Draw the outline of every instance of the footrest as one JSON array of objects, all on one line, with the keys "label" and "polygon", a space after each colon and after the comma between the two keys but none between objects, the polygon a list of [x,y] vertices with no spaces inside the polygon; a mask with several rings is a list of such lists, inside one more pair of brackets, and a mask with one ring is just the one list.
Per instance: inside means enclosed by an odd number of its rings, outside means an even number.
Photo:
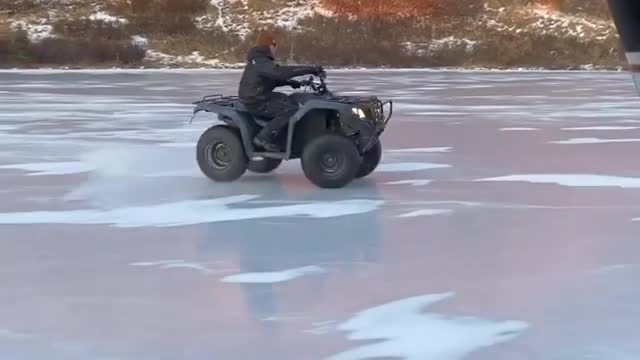
[{"label": "footrest", "polygon": [[281,159],[285,159],[287,154],[286,153],[270,152],[257,152],[253,154],[253,157],[261,157],[268,158]]}]

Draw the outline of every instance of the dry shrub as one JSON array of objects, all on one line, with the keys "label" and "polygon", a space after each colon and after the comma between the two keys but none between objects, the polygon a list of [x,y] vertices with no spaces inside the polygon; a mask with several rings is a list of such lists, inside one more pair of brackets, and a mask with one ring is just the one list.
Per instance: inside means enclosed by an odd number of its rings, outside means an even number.
[{"label": "dry shrub", "polygon": [[65,20],[67,19],[58,21],[54,25],[54,32],[59,35],[70,38],[82,37],[85,38],[91,38],[107,40],[124,40],[128,39],[130,34],[128,32],[122,25],[115,23],[99,20],[82,19],[74,20]]},{"label": "dry shrub", "polygon": [[62,65],[69,64],[92,64],[109,63],[132,64],[141,62],[145,58],[146,51],[134,45],[127,41],[112,41],[96,39],[73,39],[49,38],[31,46],[31,52],[34,59],[37,63]]},{"label": "dry shrub", "polygon": [[173,35],[186,35],[195,32],[197,29],[193,21],[193,17],[197,15],[206,13],[210,3],[208,0],[119,0],[110,5],[109,10],[120,16],[123,16],[129,20],[128,31],[132,33],[162,34]]},{"label": "dry shrub", "polygon": [[30,11],[42,8],[42,5],[39,1],[33,0],[0,0],[0,12],[5,12],[9,15],[13,15],[22,12]]},{"label": "dry shrub", "polygon": [[161,19],[152,15],[136,15],[129,18],[130,22],[127,26],[127,31],[131,33],[152,34],[179,35],[188,35],[193,33],[197,30],[192,17],[185,15],[174,16]]},{"label": "dry shrub", "polygon": [[[316,16],[305,20],[300,24],[307,30],[287,35],[284,30],[275,29],[279,39],[279,57],[297,62],[339,65],[359,65],[368,66],[396,64],[404,64],[407,60],[402,47],[402,32],[396,31],[401,27],[407,28],[407,23],[389,19],[365,20],[351,20],[346,17],[331,17]],[[256,35],[250,34],[241,48],[242,60],[247,49],[251,46]]]},{"label": "dry shrub", "polygon": [[119,0],[108,5],[109,9],[122,16],[141,15],[154,15],[163,18],[184,15],[196,15],[206,12],[210,3],[208,0]]},{"label": "dry shrub", "polygon": [[238,36],[224,32],[220,29],[214,29],[212,30],[201,30],[190,35],[179,35],[169,36],[165,38],[154,40],[153,44],[153,48],[158,51],[172,55],[185,55],[190,54],[195,51],[199,51],[200,54],[208,58],[219,58],[223,60],[235,61],[232,51],[240,41]]},{"label": "dry shrub", "polygon": [[303,0],[248,0],[247,4],[249,9],[256,11],[265,11],[276,10],[285,6],[290,5],[299,5]]},{"label": "dry shrub", "polygon": [[607,19],[611,17],[609,6],[607,0],[553,0],[553,4],[557,10],[569,13],[585,14]]}]

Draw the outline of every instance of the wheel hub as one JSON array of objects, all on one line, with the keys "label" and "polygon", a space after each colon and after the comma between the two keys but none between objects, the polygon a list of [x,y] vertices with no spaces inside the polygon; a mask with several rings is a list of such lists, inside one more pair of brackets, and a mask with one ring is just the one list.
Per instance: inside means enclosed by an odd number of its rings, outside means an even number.
[{"label": "wheel hub", "polygon": [[208,161],[210,165],[218,169],[225,169],[230,165],[231,161],[231,154],[230,150],[226,144],[222,143],[218,143],[210,146],[207,152],[208,157]]},{"label": "wheel hub", "polygon": [[331,173],[335,173],[340,171],[342,166],[344,162],[342,158],[339,154],[333,153],[327,153],[322,156],[321,161],[321,165],[325,172]]}]

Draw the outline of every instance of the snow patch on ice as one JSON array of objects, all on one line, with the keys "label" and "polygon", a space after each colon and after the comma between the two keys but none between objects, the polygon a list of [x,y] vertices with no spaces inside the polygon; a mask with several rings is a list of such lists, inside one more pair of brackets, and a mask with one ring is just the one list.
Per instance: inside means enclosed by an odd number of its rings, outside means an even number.
[{"label": "snow patch on ice", "polygon": [[447,209],[424,209],[420,210],[417,210],[405,213],[397,216],[397,218],[407,218],[425,216],[441,215],[445,215],[453,213],[453,210]]},{"label": "snow patch on ice", "polygon": [[423,163],[387,163],[385,164],[380,164],[376,171],[379,172],[407,172],[425,170],[435,169],[442,168],[448,168],[452,166],[447,164]]},{"label": "snow patch on ice", "polygon": [[548,143],[559,144],[575,145],[580,144],[593,144],[614,143],[621,143],[636,142],[640,142],[640,138],[615,139],[590,138],[572,138],[568,140],[552,141]]},{"label": "snow patch on ice", "polygon": [[215,271],[207,267],[206,264],[197,262],[189,262],[182,260],[165,260],[167,261],[147,262],[141,262],[131,263],[130,265],[134,266],[143,267],[159,267],[163,269],[190,269],[199,271],[206,274],[214,273]]},{"label": "snow patch on ice", "polygon": [[636,265],[628,264],[617,264],[613,265],[605,266],[594,270],[593,273],[600,274],[605,274],[609,273],[614,272],[624,271],[633,269]]},{"label": "snow patch on ice", "polygon": [[636,178],[613,176],[589,174],[522,174],[518,175],[514,175],[481,179],[473,180],[483,182],[518,182],[541,183],[556,184],[569,187],[610,187],[633,188],[640,188],[640,178]]},{"label": "snow patch on ice", "polygon": [[14,341],[18,341],[25,340],[29,339],[33,337],[32,335],[24,334],[25,333],[16,332],[11,330],[5,329],[0,328],[0,339],[6,339]]},{"label": "snow patch on ice", "polygon": [[228,276],[222,279],[223,282],[230,283],[253,284],[278,283],[290,281],[307,275],[314,274],[324,273],[328,270],[318,266],[308,266],[281,271],[269,272],[244,273]]},{"label": "snow patch on ice", "polygon": [[421,313],[422,309],[452,297],[454,293],[442,293],[409,298],[396,301],[362,311],[338,326],[338,330],[350,332],[348,339],[355,341],[374,341],[332,356],[327,360],[359,360],[371,358],[400,358],[408,360],[459,360],[480,349],[513,340],[529,327],[528,323],[517,321],[496,321],[475,317],[458,317],[429,313]]},{"label": "snow patch on ice", "polygon": [[420,186],[424,186],[428,185],[434,181],[430,179],[411,179],[409,180],[404,180],[388,182],[384,183],[387,185],[403,185]]},{"label": "snow patch on ice", "polygon": [[630,126],[592,126],[590,127],[570,127],[564,128],[561,130],[574,131],[606,131],[627,130],[631,130],[640,129],[640,127]]},{"label": "snow patch on ice", "polygon": [[82,162],[44,162],[42,163],[28,163],[4,165],[0,166],[1,169],[23,170],[29,172],[27,176],[58,175],[65,175],[83,173],[95,170],[94,166],[86,164]]},{"label": "snow patch on ice", "polygon": [[248,208],[233,208],[228,205],[246,202],[261,197],[257,195],[239,195],[222,198],[207,200],[190,200],[143,206],[127,207],[112,209],[96,209],[20,212],[16,213],[0,213],[0,224],[101,224],[124,228],[139,227],[168,227],[185,226],[197,224],[278,217],[295,217],[328,218],[367,213],[377,210],[385,202],[370,200],[354,200],[332,201],[280,206]]}]

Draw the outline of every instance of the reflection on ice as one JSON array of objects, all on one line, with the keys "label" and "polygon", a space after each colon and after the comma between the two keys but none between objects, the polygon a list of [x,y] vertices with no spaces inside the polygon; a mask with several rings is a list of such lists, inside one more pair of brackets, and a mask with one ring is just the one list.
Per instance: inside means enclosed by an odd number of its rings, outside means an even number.
[{"label": "reflection on ice", "polygon": [[347,321],[339,325],[338,330],[350,332],[349,339],[360,341],[377,341],[332,356],[327,360],[355,360],[377,358],[400,358],[410,360],[452,360],[461,359],[476,350],[512,340],[529,327],[527,323],[516,321],[506,321],[500,322],[474,317],[457,317],[426,313],[420,313],[423,308],[452,297],[453,293],[446,293],[413,297],[389,303],[360,312]]}]

